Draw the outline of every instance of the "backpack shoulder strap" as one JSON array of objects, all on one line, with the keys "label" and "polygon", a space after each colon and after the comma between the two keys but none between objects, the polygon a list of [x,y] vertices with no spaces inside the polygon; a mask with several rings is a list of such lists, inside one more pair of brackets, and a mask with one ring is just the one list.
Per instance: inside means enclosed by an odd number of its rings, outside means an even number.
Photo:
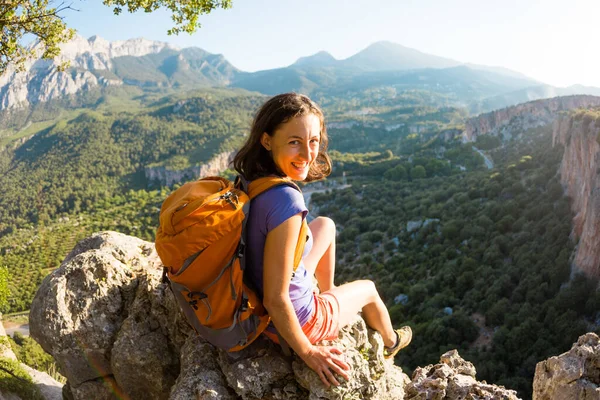
[{"label": "backpack shoulder strap", "polygon": [[262,193],[275,186],[283,185],[287,185],[293,187],[300,192],[301,192],[300,188],[290,179],[273,176],[269,176],[265,177],[259,178],[249,183],[248,188],[248,194],[251,200]]},{"label": "backpack shoulder strap", "polygon": [[[252,199],[256,197],[260,194],[275,186],[282,185],[287,185],[293,187],[301,193],[301,189],[290,179],[272,176],[269,176],[256,179],[247,185],[249,198]],[[293,271],[296,271],[300,263],[304,251],[304,247],[308,239],[308,230],[309,228],[305,218],[303,219],[295,251],[294,260],[294,266]],[[242,186],[245,185],[242,177]]]}]

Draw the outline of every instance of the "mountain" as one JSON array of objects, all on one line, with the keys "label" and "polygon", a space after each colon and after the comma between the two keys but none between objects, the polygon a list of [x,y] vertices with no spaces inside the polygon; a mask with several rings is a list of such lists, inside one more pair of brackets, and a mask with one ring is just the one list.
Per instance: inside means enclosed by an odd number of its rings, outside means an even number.
[{"label": "mountain", "polygon": [[343,61],[329,66],[320,66],[316,63],[300,64],[296,63],[289,67],[236,75],[231,85],[253,91],[258,91],[269,95],[290,91],[296,91],[319,96],[346,96],[348,92],[361,92],[366,90],[387,87],[399,91],[421,90],[444,94],[456,105],[464,105],[482,100],[491,96],[498,96],[506,92],[518,90],[530,86],[533,82],[517,78],[517,79],[487,71],[477,70],[461,65],[445,68],[432,68],[385,70],[364,70]]},{"label": "mountain", "polygon": [[[227,84],[237,70],[221,55],[216,55],[197,48],[190,48],[181,50],[166,43],[147,40],[142,38],[110,42],[97,36],[86,39],[77,35],[74,40],[63,45],[61,55],[55,60],[36,60],[26,63],[24,72],[18,73],[12,69],[0,77],[0,110],[15,109],[62,97],[98,87],[129,85],[148,87],[171,87],[184,86],[188,88],[195,86],[219,86]],[[66,61],[71,65],[64,71],[58,71],[57,66]]]},{"label": "mountain", "polygon": [[292,66],[304,67],[308,66],[313,67],[324,67],[333,65],[339,61],[334,58],[331,54],[325,51],[321,51],[311,56],[308,56],[299,58]]},{"label": "mountain", "polygon": [[[0,126],[19,129],[29,123],[40,121],[30,116],[34,112],[47,120],[59,114],[56,110],[95,106],[107,92],[124,91],[129,99],[150,93],[157,94],[203,87],[236,87],[271,95],[282,92],[297,91],[322,99],[361,98],[366,91],[373,93],[384,92],[428,98],[437,105],[467,108],[472,115],[532,100],[570,94],[600,94],[600,89],[580,86],[557,88],[541,83],[522,74],[505,68],[462,63],[458,61],[425,53],[393,43],[384,41],[374,43],[351,57],[341,60],[324,51],[299,59],[288,67],[250,73],[238,70],[221,55],[209,53],[199,48],[178,49],[166,43],[137,39],[110,42],[96,36],[87,39],[77,36],[74,40],[64,45],[62,55],[55,61],[39,60],[26,63],[26,71],[20,74],[10,71],[0,78]],[[71,63],[63,73],[55,67],[64,60]],[[44,106],[51,100],[60,100],[60,104]],[[40,105],[37,110],[31,106]]]},{"label": "mountain", "polygon": [[367,71],[404,70],[426,68],[445,68],[457,66],[463,64],[457,61],[424,53],[398,44],[386,41],[381,41],[373,44],[356,54],[342,61],[341,64],[345,66]]},{"label": "mountain", "polygon": [[481,101],[471,104],[470,109],[472,114],[482,113],[518,104],[541,99],[546,99],[559,96],[584,95],[600,96],[600,88],[578,85],[574,85],[563,88],[543,84],[529,87],[487,98]]},{"label": "mountain", "polygon": [[454,103],[461,105],[480,102],[489,97],[499,96],[505,93],[517,91],[540,83],[520,73],[499,67],[490,67],[472,64],[466,64],[450,59],[428,54],[398,44],[382,41],[373,44],[356,54],[343,60],[337,60],[329,53],[322,51],[311,56],[301,58],[288,67],[236,75],[231,85],[237,87],[269,94],[291,91],[296,91],[319,96],[345,95],[350,91],[363,91],[370,88],[391,87],[401,91],[416,90],[424,90],[448,95]]}]

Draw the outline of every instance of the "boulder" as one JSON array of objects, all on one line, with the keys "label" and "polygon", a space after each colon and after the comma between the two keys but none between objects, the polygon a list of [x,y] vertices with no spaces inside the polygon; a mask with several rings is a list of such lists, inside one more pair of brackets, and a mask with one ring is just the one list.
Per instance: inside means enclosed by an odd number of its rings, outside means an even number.
[{"label": "boulder", "polygon": [[588,333],[581,336],[568,352],[550,358],[537,364],[533,384],[533,400],[600,399],[600,338],[594,333]]},{"label": "boulder", "polygon": [[338,377],[342,385],[326,389],[318,377],[299,357],[286,358],[278,346],[262,337],[241,352],[229,353],[215,348],[196,335],[184,319],[168,286],[161,278],[162,266],[152,243],[114,232],[100,232],[78,243],[58,269],[45,278],[33,301],[30,314],[30,333],[56,360],[68,383],[63,388],[63,398],[76,400],[115,399],[207,399],[279,400],[284,399],[459,399],[470,398],[493,399],[517,399],[514,391],[476,381],[474,365],[463,360],[456,351],[443,354],[440,364],[416,369],[412,381],[392,361],[383,359],[383,338],[368,327],[360,316],[342,330],[336,340],[322,343],[340,348],[351,367],[349,382]]},{"label": "boulder", "polygon": [[344,351],[347,360],[352,367],[352,379],[335,388],[326,389],[316,374],[297,357],[290,360],[283,356],[278,346],[263,337],[241,352],[229,353],[216,349],[198,337],[186,323],[167,284],[161,282],[161,265],[152,243],[114,232],[101,232],[81,241],[67,257],[60,267],[45,279],[33,300],[30,316],[30,333],[56,360],[68,382],[62,391],[67,399],[111,399],[115,397],[138,399],[336,399],[349,398],[398,399],[404,396],[404,387],[409,380],[399,367],[382,357],[383,343],[379,334],[367,328],[359,315],[354,322],[341,331],[338,340],[326,344],[334,344]]}]

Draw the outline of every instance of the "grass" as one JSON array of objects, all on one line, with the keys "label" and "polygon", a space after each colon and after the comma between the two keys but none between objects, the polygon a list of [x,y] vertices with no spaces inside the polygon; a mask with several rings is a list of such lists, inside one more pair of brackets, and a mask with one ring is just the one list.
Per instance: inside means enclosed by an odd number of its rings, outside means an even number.
[{"label": "grass", "polygon": [[25,128],[17,131],[5,130],[0,133],[0,148],[1,148],[13,142],[25,137],[32,136],[43,130],[48,128],[60,121],[65,120],[72,120],[81,114],[84,109],[78,109],[74,110],[63,110],[59,116],[51,120],[32,123],[28,123]]},{"label": "grass", "polygon": [[29,310],[26,311],[18,312],[17,313],[5,314],[2,317],[2,321],[7,322],[9,322],[19,324],[28,324],[29,322]]}]

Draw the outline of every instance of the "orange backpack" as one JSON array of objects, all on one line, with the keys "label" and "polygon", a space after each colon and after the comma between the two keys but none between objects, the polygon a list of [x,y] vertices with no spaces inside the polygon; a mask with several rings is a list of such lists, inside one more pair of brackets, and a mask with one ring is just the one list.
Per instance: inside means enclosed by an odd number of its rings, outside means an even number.
[{"label": "orange backpack", "polygon": [[[244,280],[246,233],[246,223],[250,208],[250,200],[272,187],[285,184],[300,190],[290,179],[275,177],[259,178],[248,185],[244,179],[239,178],[235,183],[220,177],[209,177],[185,184],[170,194],[162,205],[160,213],[160,225],[157,232],[155,244],[174,294],[189,322],[198,334],[214,345],[228,351],[238,351],[249,345],[264,331],[271,320],[252,284]],[[308,225],[303,222],[295,252],[294,272],[300,263],[307,236]]]}]

